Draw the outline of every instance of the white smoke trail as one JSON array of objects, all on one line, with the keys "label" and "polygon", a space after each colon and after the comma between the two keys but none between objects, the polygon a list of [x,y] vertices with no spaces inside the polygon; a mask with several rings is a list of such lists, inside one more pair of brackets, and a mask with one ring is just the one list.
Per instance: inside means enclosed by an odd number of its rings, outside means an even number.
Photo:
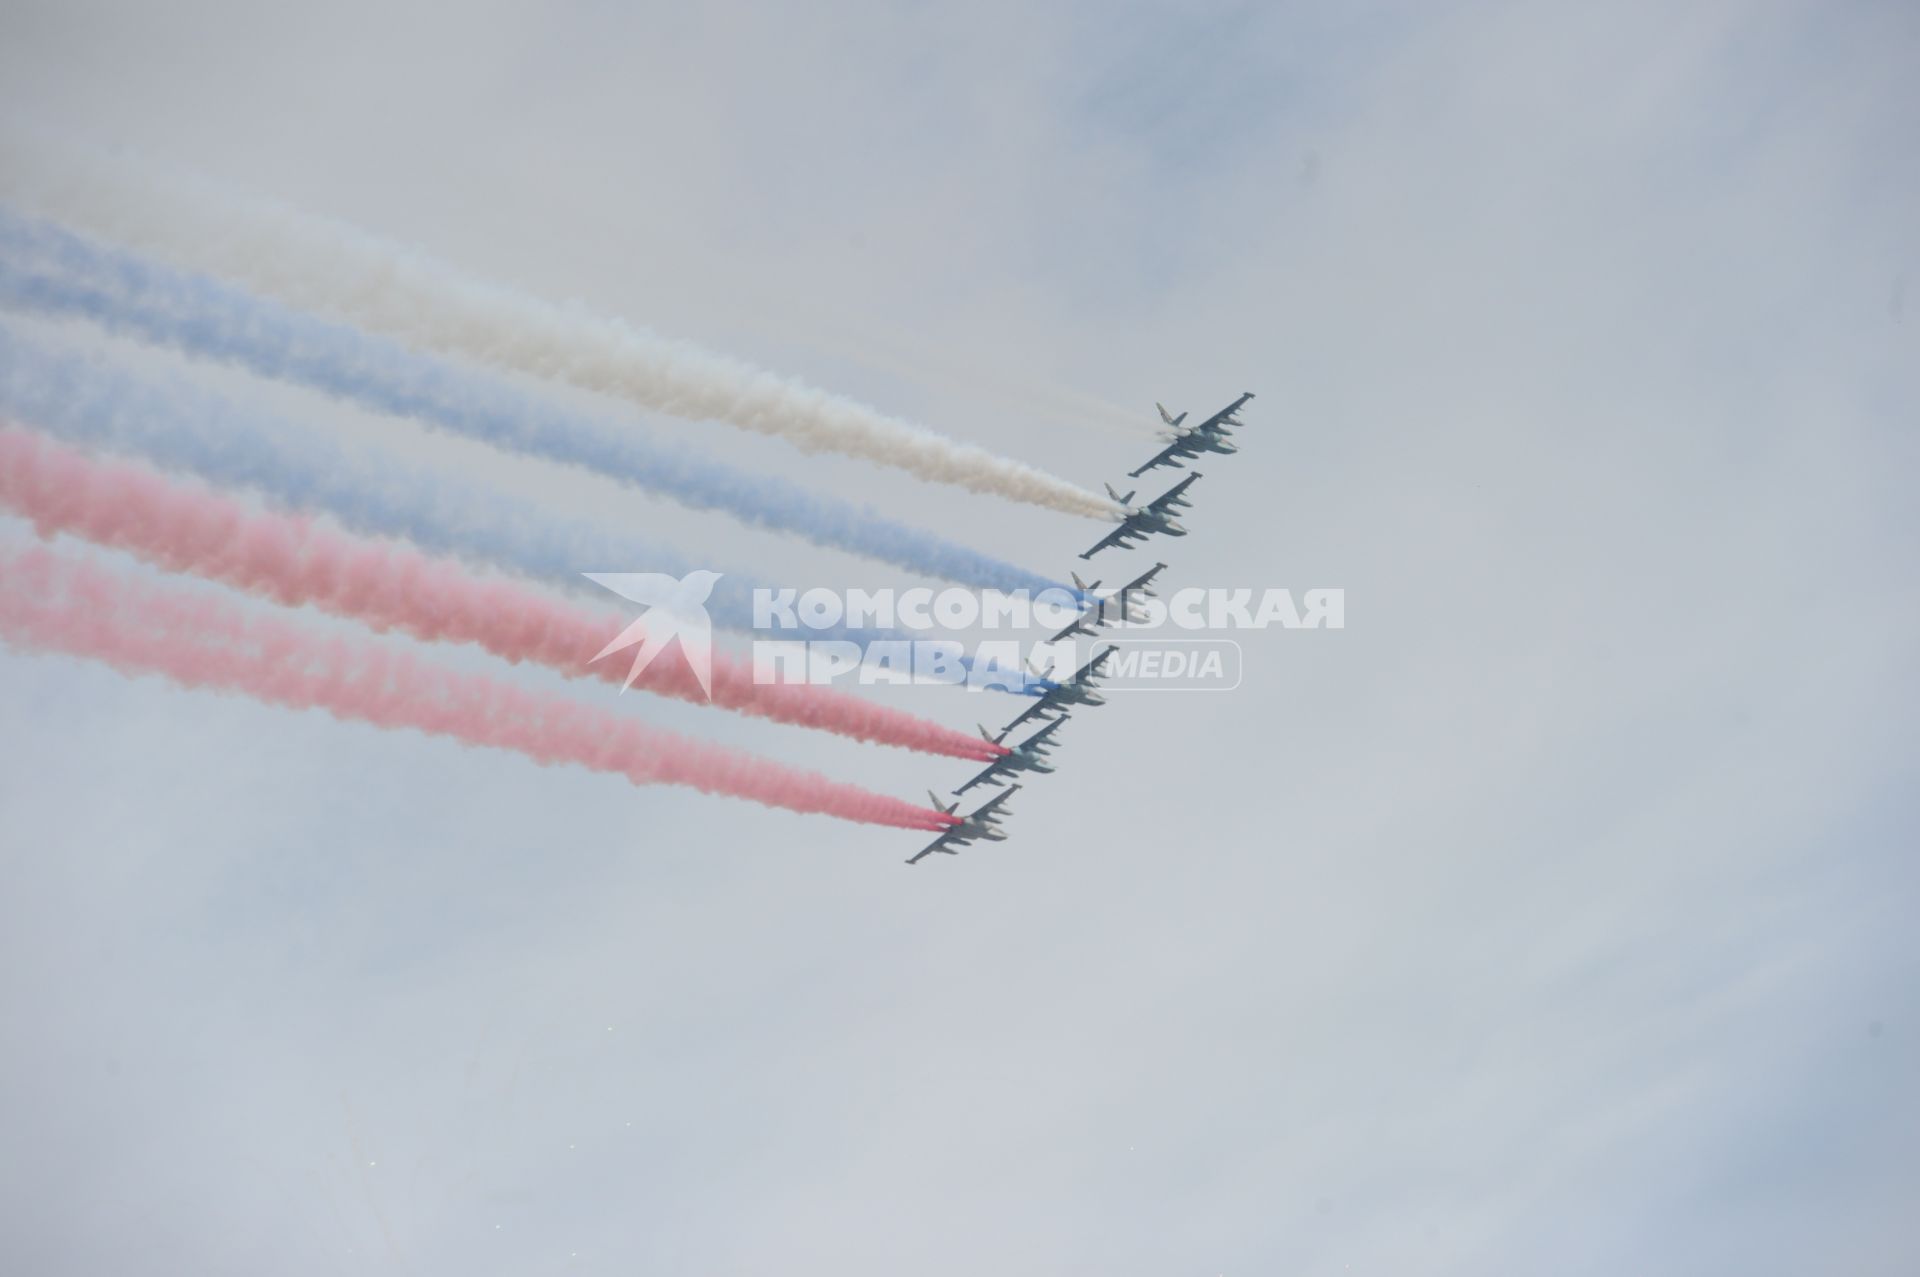
[{"label": "white smoke trail", "polygon": [[70,148],[56,157],[44,145],[0,132],[0,193],[18,205],[268,293],[294,306],[329,314],[409,343],[571,384],[684,418],[717,421],[784,440],[805,451],[852,455],[927,479],[1090,518],[1114,518],[1112,502],[1043,471],[734,359],[607,318],[558,307],[475,279],[343,225],[257,199],[224,195],[154,169],[91,157]]}]

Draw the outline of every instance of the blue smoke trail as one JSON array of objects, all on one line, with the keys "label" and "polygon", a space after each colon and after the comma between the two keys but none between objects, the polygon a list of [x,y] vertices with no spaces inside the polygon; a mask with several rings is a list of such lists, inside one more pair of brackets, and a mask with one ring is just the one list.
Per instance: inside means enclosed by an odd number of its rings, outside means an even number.
[{"label": "blue smoke trail", "polygon": [[238,365],[270,378],[295,382],[387,414],[409,417],[511,450],[574,464],[663,495],[693,508],[722,510],[739,520],[938,578],[987,589],[1034,591],[1063,588],[1050,580],[837,499],[819,497],[781,479],[751,474],[647,442],[616,422],[602,421],[530,396],[503,380],[413,351],[378,336],[299,312],[217,281],[104,246],[0,205],[0,298],[16,308],[85,318],[109,329]]}]

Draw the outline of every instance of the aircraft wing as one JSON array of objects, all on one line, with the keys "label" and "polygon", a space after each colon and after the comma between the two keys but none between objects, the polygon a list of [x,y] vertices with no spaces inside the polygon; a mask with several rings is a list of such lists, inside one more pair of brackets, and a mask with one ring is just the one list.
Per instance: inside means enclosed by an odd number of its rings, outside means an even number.
[{"label": "aircraft wing", "polygon": [[1048,698],[1044,696],[1037,699],[1006,726],[1008,731],[1017,727],[1028,719],[1058,709]]},{"label": "aircraft wing", "polygon": [[1083,559],[1089,559],[1102,549],[1116,545],[1124,547],[1134,540],[1140,539],[1137,527],[1131,518],[1120,521],[1118,526],[1088,550],[1079,556]]},{"label": "aircraft wing", "polygon": [[1129,472],[1129,476],[1137,478],[1149,471],[1164,464],[1179,467],[1180,459],[1195,456],[1196,452],[1188,436],[1183,434],[1172,441],[1152,458],[1136,469]]},{"label": "aircraft wing", "polygon": [[[1123,585],[1101,601],[1100,608],[1100,624],[1107,623],[1107,609],[1109,604],[1113,604],[1114,614],[1121,623],[1131,622],[1134,618],[1134,596],[1155,597],[1154,592],[1150,587],[1155,579],[1167,566],[1163,561],[1133,580]],[[1089,631],[1082,630],[1090,638],[1095,636]]]},{"label": "aircraft wing", "polygon": [[980,772],[951,792],[956,795],[963,794],[976,785],[990,781],[1001,773],[1002,769],[997,760],[988,765]]},{"label": "aircraft wing", "polygon": [[1074,674],[1072,681],[1076,683],[1084,683],[1092,676],[1097,674],[1101,665],[1118,649],[1110,645],[1094,656]]},{"label": "aircraft wing", "polygon": [[1011,785],[984,803],[968,817],[969,821],[978,821],[999,811],[1011,797],[1021,786]]},{"label": "aircraft wing", "polygon": [[910,865],[916,863],[928,855],[937,852],[953,855],[959,854],[949,846],[951,830],[942,833],[932,842],[905,862]]},{"label": "aircraft wing", "polygon": [[1192,428],[1195,432],[1204,431],[1221,431],[1225,425],[1237,424],[1233,417],[1241,407],[1255,396],[1252,392],[1245,392],[1227,407]]},{"label": "aircraft wing", "polygon": [[1145,591],[1147,587],[1151,585],[1155,577],[1168,566],[1164,563],[1156,563],[1156,565],[1140,576],[1122,586],[1118,593],[1123,596],[1136,591]]},{"label": "aircraft wing", "polygon": [[1026,750],[1039,749],[1043,750],[1052,746],[1051,737],[1066,722],[1066,715],[1064,714],[1049,723],[1022,742],[1019,748]]},{"label": "aircraft wing", "polygon": [[1095,630],[1088,625],[1088,617],[1099,609],[1089,609],[1089,613],[1084,613],[1050,639],[1048,643],[1060,643],[1073,634],[1083,634],[1090,638],[1094,637]]},{"label": "aircraft wing", "polygon": [[1158,512],[1168,510],[1201,475],[1196,472],[1189,475],[1179,483],[1158,497],[1146,508]]}]

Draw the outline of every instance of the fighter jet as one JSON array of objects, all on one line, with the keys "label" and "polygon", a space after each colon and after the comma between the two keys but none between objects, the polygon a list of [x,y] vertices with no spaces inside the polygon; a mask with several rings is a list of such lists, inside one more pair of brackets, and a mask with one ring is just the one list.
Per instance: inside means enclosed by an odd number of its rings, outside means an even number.
[{"label": "fighter jet", "polygon": [[[999,818],[1008,813],[1005,805],[1010,797],[1022,787],[1014,783],[985,802],[960,823],[947,828],[930,844],[905,862],[910,865],[935,852],[957,856],[955,848],[968,845],[978,840],[1003,841],[1008,835],[998,825]],[[958,803],[944,805],[930,792],[934,807],[950,815],[958,808]]]},{"label": "fighter jet", "polygon": [[1095,690],[1100,667],[1118,648],[1109,646],[1096,655],[1068,679],[1055,684],[1008,724],[1003,736],[1030,718],[1049,714],[1064,717],[1068,709],[1075,705],[1099,706],[1105,701]]},{"label": "fighter jet", "polygon": [[1238,450],[1228,439],[1233,427],[1240,424],[1235,414],[1253,396],[1252,392],[1246,392],[1226,408],[1195,426],[1182,429],[1180,425],[1187,413],[1172,417],[1163,406],[1156,404],[1163,420],[1171,428],[1161,433],[1160,438],[1167,441],[1167,447],[1129,475],[1136,478],[1161,465],[1181,468],[1185,461],[1208,452],[1231,454]]},{"label": "fighter jet", "polygon": [[1079,557],[1089,560],[1097,552],[1111,545],[1127,547],[1156,533],[1173,536],[1184,536],[1187,532],[1173,517],[1178,511],[1192,506],[1182,495],[1201,475],[1197,470],[1149,504],[1137,508],[1128,504],[1136,493],[1130,492],[1123,497],[1108,484],[1107,491],[1114,501],[1125,509],[1116,528]]},{"label": "fighter jet", "polygon": [[[977,785],[1002,777],[1011,777],[1022,770],[1048,774],[1055,769],[1045,756],[1055,746],[1051,738],[1066,719],[1063,713],[1010,751],[996,758],[980,772],[952,792],[958,795]],[[990,735],[982,728],[982,736],[997,745],[1013,730],[1010,725],[997,736]]]},{"label": "fighter jet", "polygon": [[1076,634],[1092,638],[1097,628],[1117,622],[1123,623],[1137,619],[1132,600],[1137,597],[1154,597],[1154,592],[1150,587],[1153,579],[1168,566],[1163,561],[1117,590],[1104,595],[1097,594],[1101,581],[1086,583],[1075,573],[1069,574],[1082,597],[1095,600],[1069,624],[1049,639],[1048,643],[1059,643]]}]

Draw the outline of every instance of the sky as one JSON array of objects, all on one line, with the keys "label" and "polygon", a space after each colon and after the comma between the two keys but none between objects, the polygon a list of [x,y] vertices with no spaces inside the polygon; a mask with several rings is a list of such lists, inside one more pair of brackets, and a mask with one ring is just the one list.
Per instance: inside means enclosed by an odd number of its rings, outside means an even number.
[{"label": "sky", "polygon": [[[904,869],[915,835],[794,815],[172,687],[56,656],[0,653],[0,1257],[16,1272],[1388,1273],[1910,1273],[1920,1252],[1920,939],[1916,939],[1916,433],[1920,411],[1920,178],[1913,165],[1920,12],[1903,4],[820,5],[0,3],[3,118],[339,217],[491,280],[708,345],[1097,487],[1150,455],[1155,401],[1205,413],[1252,389],[1238,456],[1208,459],[1186,539],[1136,552],[1181,585],[1344,589],[1346,628],[1247,635],[1245,681],[1233,694],[1116,697],[1065,731],[1059,770],[1022,790],[1007,841]],[[268,383],[113,342],[131,366],[169,368],[306,427],[388,445],[785,582],[889,583],[892,571]],[[634,430],[842,496],[1057,577],[1099,527],[723,428],[631,413]],[[967,767],[632,696],[611,708],[908,796],[959,783]],[[1005,704],[919,687],[889,701],[964,728]]]}]

